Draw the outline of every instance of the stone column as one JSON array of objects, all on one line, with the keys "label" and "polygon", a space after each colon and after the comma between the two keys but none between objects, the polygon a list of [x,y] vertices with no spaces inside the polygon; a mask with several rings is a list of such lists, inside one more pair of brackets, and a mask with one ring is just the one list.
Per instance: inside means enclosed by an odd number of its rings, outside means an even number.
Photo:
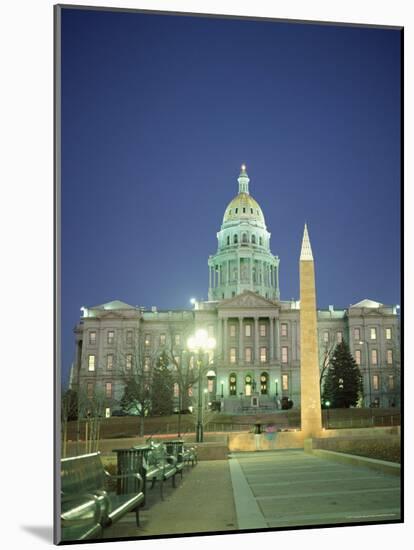
[{"label": "stone column", "polygon": [[223,357],[222,342],[222,319],[219,318],[218,320],[217,327],[217,347],[218,355],[221,359]]},{"label": "stone column", "polygon": [[241,364],[244,362],[243,343],[243,317],[239,317],[239,364]]},{"label": "stone column", "polygon": [[259,335],[258,322],[258,318],[256,315],[254,318],[254,362],[259,362]]},{"label": "stone column", "polygon": [[316,297],[314,262],[306,224],[305,225],[300,260],[300,334],[301,366],[300,370],[301,378],[301,429],[305,438],[318,436],[322,430],[319,373],[319,364],[318,351]]},{"label": "stone column", "polygon": [[277,318],[275,324],[275,342],[276,358],[279,362],[280,358],[280,342],[279,338],[280,332],[280,323],[279,318]]},{"label": "stone column", "polygon": [[227,345],[228,329],[227,322],[227,318],[224,318],[223,323],[224,327],[223,328],[223,360],[225,364],[227,364],[229,360],[228,355]]},{"label": "stone column", "polygon": [[274,318],[272,317],[270,317],[270,328],[269,326],[270,334],[270,361],[273,361],[274,357]]}]

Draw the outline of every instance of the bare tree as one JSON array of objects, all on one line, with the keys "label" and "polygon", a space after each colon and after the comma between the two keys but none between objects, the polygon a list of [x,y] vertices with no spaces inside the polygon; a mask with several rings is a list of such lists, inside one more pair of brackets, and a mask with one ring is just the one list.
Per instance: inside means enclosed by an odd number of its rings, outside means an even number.
[{"label": "bare tree", "polygon": [[324,347],[319,346],[319,352],[320,374],[320,393],[322,396],[323,390],[323,385],[330,363],[332,357],[336,347],[336,342],[330,343],[332,344],[325,343]]},{"label": "bare tree", "polygon": [[62,387],[61,394],[61,451],[62,457],[66,457],[67,451],[67,435],[68,421],[77,418],[78,408],[77,398],[77,394],[74,390],[70,389],[65,391]]}]

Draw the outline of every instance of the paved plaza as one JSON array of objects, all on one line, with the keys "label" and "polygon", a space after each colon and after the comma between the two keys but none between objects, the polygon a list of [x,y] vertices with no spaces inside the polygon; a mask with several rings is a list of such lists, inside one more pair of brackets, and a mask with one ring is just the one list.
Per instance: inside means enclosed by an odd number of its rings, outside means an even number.
[{"label": "paved plaza", "polygon": [[233,453],[229,460],[204,461],[191,469],[186,469],[183,480],[177,480],[179,486],[175,489],[167,482],[164,501],[160,500],[157,488],[150,491],[146,508],[141,513],[142,523],[141,528],[136,528],[133,514],[129,514],[116,524],[105,530],[104,538],[160,535],[184,533],[286,527],[308,525],[348,523],[389,520],[398,520],[400,516],[400,478],[372,470],[366,467],[341,464],[311,455],[299,450]]}]

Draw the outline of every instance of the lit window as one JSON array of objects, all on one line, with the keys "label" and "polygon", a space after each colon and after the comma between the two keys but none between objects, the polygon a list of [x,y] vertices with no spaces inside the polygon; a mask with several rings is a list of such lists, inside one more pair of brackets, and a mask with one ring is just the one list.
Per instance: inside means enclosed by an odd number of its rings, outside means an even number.
[{"label": "lit window", "polygon": [[131,345],[133,340],[133,332],[132,330],[128,330],[126,334],[126,343],[129,345]]},{"label": "lit window", "polygon": [[236,363],[236,348],[230,348],[230,363]]},{"label": "lit window", "polygon": [[163,346],[165,345],[166,341],[166,336],[163,332],[161,335],[160,333],[160,345]]},{"label": "lit window", "polygon": [[235,337],[236,335],[236,325],[232,324],[230,326],[229,324],[230,333],[230,337]]},{"label": "lit window", "polygon": [[267,348],[265,347],[261,347],[260,350],[260,362],[266,362],[267,360]]},{"label": "lit window", "polygon": [[338,331],[336,334],[337,343],[341,343],[343,338],[342,332]]},{"label": "lit window", "polygon": [[94,384],[90,382],[88,382],[87,385],[87,396],[88,398],[92,398],[93,397],[94,389]]},{"label": "lit window", "polygon": [[110,418],[111,414],[111,409],[108,407],[106,407],[105,410],[105,418]]},{"label": "lit window", "polygon": [[252,348],[250,347],[246,347],[245,350],[245,361],[247,362],[251,362],[252,360]]},{"label": "lit window", "polygon": [[233,396],[237,395],[237,388],[236,386],[237,378],[235,373],[231,373],[229,377],[229,393],[232,397]]},{"label": "lit window", "polygon": [[323,339],[324,343],[329,343],[329,333],[328,331],[324,331],[323,335]]},{"label": "lit window", "polygon": [[268,374],[264,372],[264,373],[261,374],[260,379],[260,383],[261,393],[262,395],[266,395],[268,392]]},{"label": "lit window", "polygon": [[193,388],[190,386],[188,389],[188,396],[191,397],[193,396]]},{"label": "lit window", "polygon": [[355,360],[357,365],[361,365],[361,350],[357,349],[359,350],[355,350]]},{"label": "lit window", "polygon": [[92,331],[90,332],[89,333],[89,344],[91,345],[95,345],[96,343],[96,331]]},{"label": "lit window", "polygon": [[387,349],[387,363],[388,365],[392,365],[393,363],[393,351],[389,349],[388,351]]},{"label": "lit window", "polygon": [[287,391],[289,388],[289,379],[287,374],[282,374],[282,390]]},{"label": "lit window", "polygon": [[288,335],[288,327],[287,323],[281,323],[281,336],[283,337],[287,337]]},{"label": "lit window", "polygon": [[148,347],[150,346],[151,342],[151,338],[150,334],[145,334],[144,343],[145,346]]},{"label": "lit window", "polygon": [[132,368],[132,354],[127,354],[126,357],[126,369],[129,370]]},{"label": "lit window", "polygon": [[147,355],[144,359],[144,371],[147,372],[150,370],[150,359]]},{"label": "lit window", "polygon": [[283,346],[281,350],[282,352],[282,363],[288,363],[288,347]]},{"label": "lit window", "polygon": [[390,390],[394,390],[395,388],[395,384],[394,377],[393,375],[389,375],[388,378],[388,386]]},{"label": "lit window", "polygon": [[177,398],[179,397],[179,385],[178,383],[174,383],[173,390],[174,397]]},{"label": "lit window", "polygon": [[112,369],[113,367],[113,356],[114,355],[110,354],[108,355],[107,356],[107,361],[106,363],[107,369]]},{"label": "lit window", "polygon": [[371,340],[376,340],[377,336],[377,332],[376,328],[371,328],[370,331],[370,336]]},{"label": "lit window", "polygon": [[108,331],[107,336],[107,342],[110,346],[111,345],[114,343],[114,331]]},{"label": "lit window", "polygon": [[391,338],[392,340],[392,329],[390,328],[386,328],[385,333],[386,331],[386,339],[390,340]]},{"label": "lit window", "polygon": [[88,358],[88,370],[91,371],[95,371],[95,367],[96,357],[95,355],[89,355]]},{"label": "lit window", "polygon": [[213,391],[214,380],[212,379],[208,379],[207,383],[207,387],[208,393],[212,393]]},{"label": "lit window", "polygon": [[360,328],[354,328],[354,340],[360,341],[359,340],[361,339],[360,332]]},{"label": "lit window", "polygon": [[251,324],[247,323],[249,324],[245,324],[245,336],[247,337],[251,337],[251,334],[252,328]]},{"label": "lit window", "polygon": [[371,364],[373,365],[377,365],[378,363],[378,354],[376,349],[372,349],[374,350],[371,350]]},{"label": "lit window", "polygon": [[107,382],[105,385],[105,391],[107,399],[112,397],[112,384],[111,382]]},{"label": "lit window", "polygon": [[260,334],[261,337],[265,337],[266,335],[266,324],[261,323],[259,326],[259,330]]},{"label": "lit window", "polygon": [[377,375],[373,375],[372,379],[373,385],[373,389],[374,391],[378,391],[379,387],[379,376]]},{"label": "lit window", "polygon": [[176,346],[180,346],[181,342],[181,335],[179,334],[175,334],[175,344]]}]

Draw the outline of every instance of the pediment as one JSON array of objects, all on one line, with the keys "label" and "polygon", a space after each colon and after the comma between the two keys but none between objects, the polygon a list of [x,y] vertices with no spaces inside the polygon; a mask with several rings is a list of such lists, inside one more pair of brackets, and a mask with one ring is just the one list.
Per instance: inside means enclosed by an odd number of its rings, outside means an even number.
[{"label": "pediment", "polygon": [[249,291],[244,291],[243,293],[236,296],[227,300],[221,301],[219,305],[218,304],[218,309],[236,309],[249,307],[266,308],[275,308],[276,303],[261,296],[253,292]]}]

